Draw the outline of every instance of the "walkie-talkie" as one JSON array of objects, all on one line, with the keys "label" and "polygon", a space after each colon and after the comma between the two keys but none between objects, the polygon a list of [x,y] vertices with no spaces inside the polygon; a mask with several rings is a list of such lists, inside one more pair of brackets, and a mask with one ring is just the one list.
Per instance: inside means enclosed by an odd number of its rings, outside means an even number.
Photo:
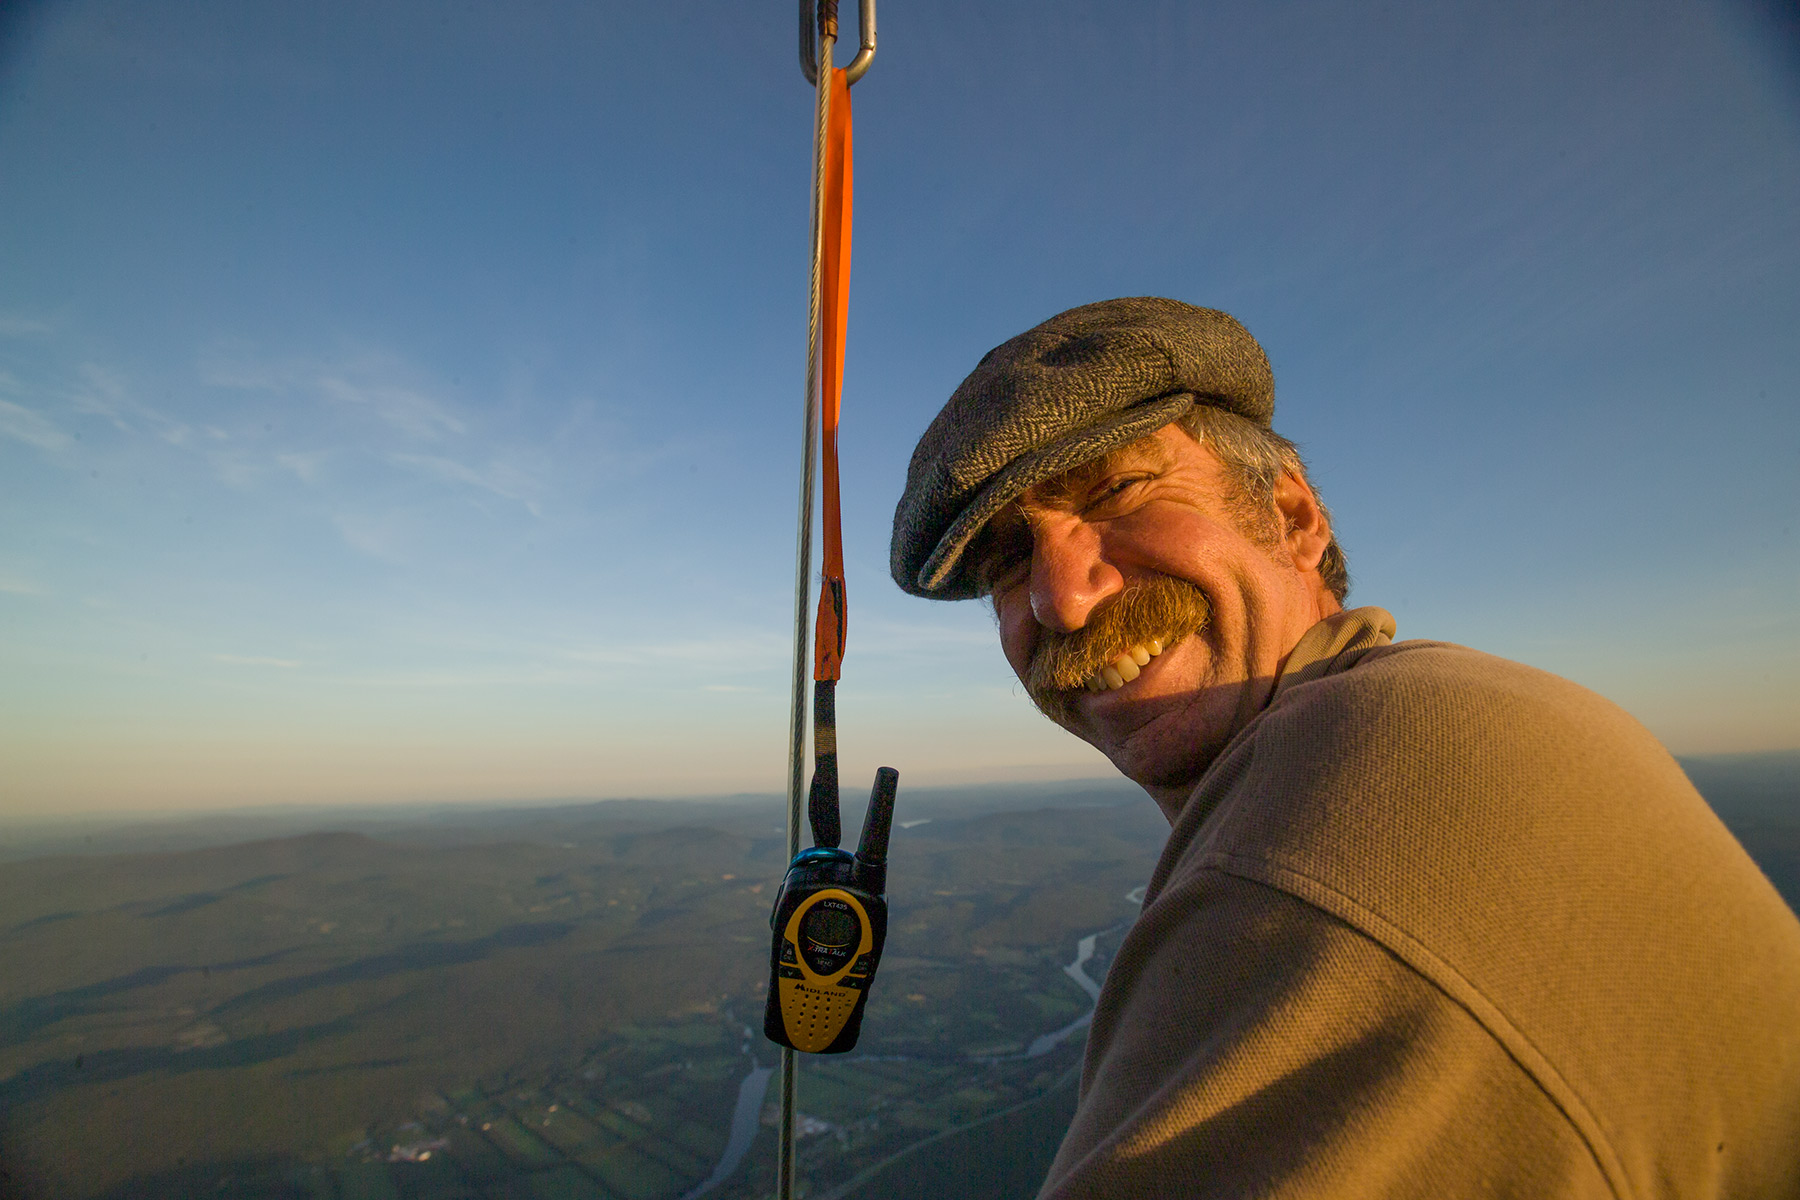
[{"label": "walkie-talkie", "polygon": [[898,778],[897,770],[883,766],[877,772],[856,855],[837,848],[837,795],[829,796],[829,818],[817,776],[812,801],[815,846],[797,854],[788,868],[771,917],[773,941],[764,1034],[774,1042],[807,1053],[842,1053],[855,1047],[864,1009],[885,939],[888,912],[885,899],[886,859]]}]

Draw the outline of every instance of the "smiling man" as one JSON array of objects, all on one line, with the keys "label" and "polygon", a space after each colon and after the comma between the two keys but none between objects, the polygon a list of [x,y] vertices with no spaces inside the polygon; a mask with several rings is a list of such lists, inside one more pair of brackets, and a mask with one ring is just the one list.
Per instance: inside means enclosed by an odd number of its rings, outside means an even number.
[{"label": "smiling man", "polygon": [[1067,311],[990,352],[954,394],[917,446],[895,520],[892,566],[898,584],[917,596],[990,600],[1008,661],[1047,716],[1097,748],[1156,800],[1173,827],[1137,920],[1110,970],[1090,1029],[1079,1106],[1042,1197],[1782,1197],[1800,1195],[1800,924],[1647,731],[1606,700],[1546,673],[1441,642],[1392,642],[1393,618],[1378,607],[1344,611],[1345,560],[1293,446],[1271,432],[1274,383],[1260,346],[1228,315],[1167,299],[1107,301]]}]

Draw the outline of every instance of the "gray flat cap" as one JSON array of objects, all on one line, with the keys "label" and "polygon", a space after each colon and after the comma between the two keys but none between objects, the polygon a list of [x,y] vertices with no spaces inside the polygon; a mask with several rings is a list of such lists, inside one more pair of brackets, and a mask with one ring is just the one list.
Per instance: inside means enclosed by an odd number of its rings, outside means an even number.
[{"label": "gray flat cap", "polygon": [[1068,310],[991,350],[953,394],[916,446],[894,522],[890,571],[902,590],[931,599],[965,599],[977,595],[972,579],[958,568],[964,551],[988,520],[1029,487],[1156,430],[1182,416],[1195,401],[1210,403],[1269,428],[1273,410],[1273,380],[1265,353],[1241,324],[1225,313],[1155,296],[1104,301]]}]

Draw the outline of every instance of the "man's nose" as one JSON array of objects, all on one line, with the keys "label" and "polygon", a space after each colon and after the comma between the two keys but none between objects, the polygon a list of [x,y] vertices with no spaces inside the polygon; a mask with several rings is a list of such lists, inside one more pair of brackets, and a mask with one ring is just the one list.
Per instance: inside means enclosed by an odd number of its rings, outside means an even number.
[{"label": "man's nose", "polygon": [[1124,576],[1103,557],[1099,530],[1078,520],[1043,522],[1035,527],[1030,582],[1030,598],[1033,615],[1041,626],[1063,634],[1083,627],[1097,609],[1124,589]]}]

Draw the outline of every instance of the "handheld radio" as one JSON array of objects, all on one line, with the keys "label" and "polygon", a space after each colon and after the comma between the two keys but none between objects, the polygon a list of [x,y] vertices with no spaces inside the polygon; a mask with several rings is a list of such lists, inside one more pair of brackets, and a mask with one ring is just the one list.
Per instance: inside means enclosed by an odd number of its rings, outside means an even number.
[{"label": "handheld radio", "polygon": [[828,807],[817,777],[811,798],[815,846],[797,854],[787,870],[771,916],[773,936],[764,1034],[774,1042],[807,1053],[841,1053],[852,1049],[857,1041],[865,1005],[885,939],[888,912],[885,898],[886,858],[899,773],[883,766],[877,772],[856,855],[837,848],[837,797],[830,794]]}]

